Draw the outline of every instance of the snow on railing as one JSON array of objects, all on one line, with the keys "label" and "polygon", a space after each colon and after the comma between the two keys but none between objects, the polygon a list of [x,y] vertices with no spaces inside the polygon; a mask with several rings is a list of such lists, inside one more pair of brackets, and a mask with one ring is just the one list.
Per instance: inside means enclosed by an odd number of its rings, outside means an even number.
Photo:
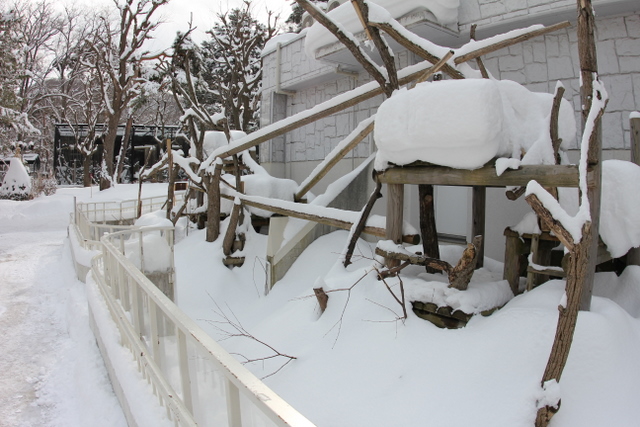
[{"label": "snow on railing", "polygon": [[[94,222],[106,223],[110,221],[115,222],[119,222],[137,219],[138,213],[143,214],[159,210],[165,207],[167,199],[166,196],[157,196],[155,197],[117,201],[77,203],[76,210],[85,213],[89,221]],[[175,198],[174,203],[180,202],[183,197],[185,192],[175,192]]]},{"label": "snow on railing", "polygon": [[[106,203],[78,204],[75,217],[77,229],[87,228],[90,237],[99,237],[102,254],[92,259],[92,273],[113,320],[119,329],[121,344],[130,350],[142,375],[150,384],[160,403],[176,426],[284,426],[314,427],[312,423],[299,413],[251,373],[175,305],[147,276],[164,265],[173,279],[173,231],[171,227],[140,228],[97,224],[89,218],[107,218],[106,214],[131,210],[130,205],[124,202],[119,205]],[[163,201],[147,205],[161,207]],[[166,251],[162,249],[161,241],[166,241]]]}]

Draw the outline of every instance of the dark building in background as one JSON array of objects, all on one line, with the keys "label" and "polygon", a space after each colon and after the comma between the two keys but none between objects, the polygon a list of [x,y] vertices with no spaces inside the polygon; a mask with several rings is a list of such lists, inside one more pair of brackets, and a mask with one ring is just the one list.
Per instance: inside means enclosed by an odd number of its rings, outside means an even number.
[{"label": "dark building in background", "polygon": [[[170,138],[174,150],[181,149],[187,154],[189,145],[179,132],[179,126],[161,126],[139,125],[134,124],[131,129],[125,155],[123,178],[124,182],[134,182],[140,169],[145,165],[149,166],[157,162],[166,150],[166,140]],[[54,168],[56,179],[59,184],[82,184],[84,170],[83,155],[77,148],[76,141],[80,141],[88,135],[91,129],[87,124],[56,124],[54,142]],[[103,153],[102,137],[106,131],[106,125],[96,125],[95,130],[97,149],[93,155],[90,164],[90,172],[94,178],[100,167]],[[114,152],[116,157],[120,152],[125,134],[125,125],[119,125]]]}]

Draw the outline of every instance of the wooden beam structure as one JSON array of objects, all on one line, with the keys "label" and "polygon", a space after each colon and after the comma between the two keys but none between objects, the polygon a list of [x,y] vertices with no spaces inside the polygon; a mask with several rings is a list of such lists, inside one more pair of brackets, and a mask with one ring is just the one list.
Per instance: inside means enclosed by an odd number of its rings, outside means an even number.
[{"label": "wooden beam structure", "polygon": [[[250,196],[246,196],[239,194],[236,196],[239,197],[244,205],[272,212],[277,214],[311,221],[327,225],[346,230],[350,230],[353,225],[352,222],[330,216],[330,211],[334,208],[324,208],[326,215],[319,215],[281,206],[277,206],[259,202],[250,199]],[[387,233],[385,229],[378,227],[364,226],[363,233],[382,238],[386,237]],[[420,237],[416,234],[401,235],[402,242],[414,245],[420,243]],[[229,200],[234,200],[236,197],[225,194],[220,196]],[[293,201],[287,203],[293,205]]]},{"label": "wooden beam structure", "polygon": [[380,181],[387,184],[408,184],[417,185],[424,184],[454,186],[506,187],[513,186],[526,186],[529,181],[536,180],[541,186],[570,187],[577,187],[579,178],[578,167],[574,165],[525,165],[516,170],[506,170],[498,177],[495,166],[488,164],[481,168],[473,170],[457,169],[442,166],[430,165],[395,167],[386,170],[379,175]]}]

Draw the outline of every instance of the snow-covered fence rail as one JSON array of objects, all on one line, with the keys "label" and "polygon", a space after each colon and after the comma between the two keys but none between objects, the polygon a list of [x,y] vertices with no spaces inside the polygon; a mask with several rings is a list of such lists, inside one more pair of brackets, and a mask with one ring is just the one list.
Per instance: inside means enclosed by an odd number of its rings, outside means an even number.
[{"label": "snow-covered fence rail", "polygon": [[[124,200],[122,201],[98,202],[90,202],[77,204],[76,210],[85,213],[89,221],[105,223],[109,221],[116,222],[137,219],[138,213],[143,214],[159,210],[166,206],[167,196],[157,196],[148,198]],[[184,191],[180,192],[176,192],[174,203],[179,202],[184,195]]]},{"label": "snow-covered fence rail", "polygon": [[[151,385],[162,406],[166,408],[168,417],[178,426],[214,425],[219,426],[291,426],[310,427],[314,425],[295,410],[246,369],[200,328],[193,320],[188,317],[149,280],[123,252],[126,240],[121,237],[126,231],[102,237],[103,254],[93,259],[92,272],[121,336],[121,344],[128,348],[137,362],[138,369]],[[162,232],[162,228],[140,230],[144,232]]]}]

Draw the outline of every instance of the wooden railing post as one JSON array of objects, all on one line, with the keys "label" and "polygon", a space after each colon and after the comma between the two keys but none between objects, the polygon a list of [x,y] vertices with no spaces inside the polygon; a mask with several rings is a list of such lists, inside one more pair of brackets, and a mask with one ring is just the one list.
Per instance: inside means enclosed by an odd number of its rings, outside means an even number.
[{"label": "wooden railing post", "polygon": [[[386,232],[386,238],[397,244],[402,244],[403,218],[404,192],[404,184],[387,184],[387,199]],[[386,263],[389,268],[395,267],[401,263],[397,260],[387,259]]]}]

